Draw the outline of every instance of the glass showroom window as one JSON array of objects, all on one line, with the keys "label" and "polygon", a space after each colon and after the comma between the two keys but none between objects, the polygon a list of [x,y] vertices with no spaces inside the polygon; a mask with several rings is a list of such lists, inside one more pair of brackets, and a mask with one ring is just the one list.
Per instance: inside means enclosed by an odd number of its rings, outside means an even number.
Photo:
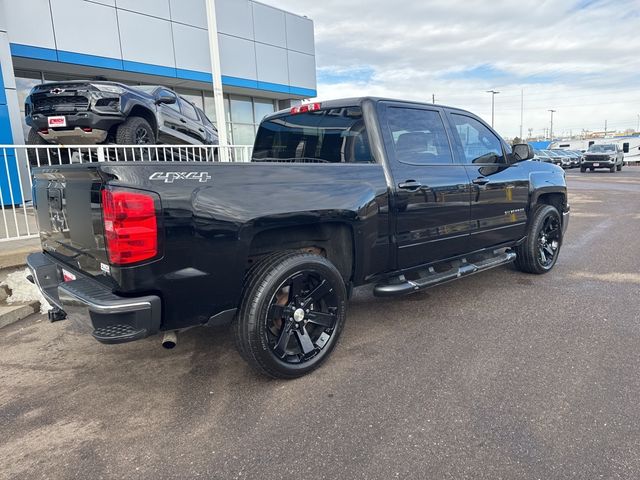
[{"label": "glass showroom window", "polygon": [[240,145],[253,145],[258,125],[264,116],[274,111],[274,101],[269,99],[260,99],[235,95],[229,95],[229,108],[233,143]]},{"label": "glass showroom window", "polygon": [[42,73],[38,71],[31,71],[15,70],[15,74],[16,88],[18,97],[18,101],[22,119],[22,124],[25,143],[28,137],[28,132],[30,127],[26,125],[25,118],[25,101],[30,91],[33,87],[42,83]]},{"label": "glass showroom window", "polygon": [[258,126],[262,120],[265,116],[270,114],[275,111],[274,105],[274,101],[270,99],[264,99],[254,98],[254,102],[255,122]]}]

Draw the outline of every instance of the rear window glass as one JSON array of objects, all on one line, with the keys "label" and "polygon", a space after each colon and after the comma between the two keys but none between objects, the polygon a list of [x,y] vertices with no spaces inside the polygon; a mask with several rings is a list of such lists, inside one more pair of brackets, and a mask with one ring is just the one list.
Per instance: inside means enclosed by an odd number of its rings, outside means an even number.
[{"label": "rear window glass", "polygon": [[261,123],[256,139],[253,152],[253,161],[305,162],[318,163],[368,163],[373,162],[361,109],[357,107],[343,107],[277,117]]}]

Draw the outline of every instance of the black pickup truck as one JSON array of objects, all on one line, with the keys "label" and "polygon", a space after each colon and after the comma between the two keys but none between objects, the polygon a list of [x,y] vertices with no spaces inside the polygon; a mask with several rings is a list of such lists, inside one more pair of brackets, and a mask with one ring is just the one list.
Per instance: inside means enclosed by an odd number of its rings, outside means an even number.
[{"label": "black pickup truck", "polygon": [[354,286],[373,283],[375,296],[402,295],[511,262],[523,272],[541,274],[550,271],[556,263],[568,222],[569,208],[563,169],[548,163],[529,161],[534,155],[530,145],[509,146],[485,122],[467,111],[442,106],[375,98],[359,98],[304,105],[270,115],[259,126],[251,163],[144,162],[73,165],[37,168],[32,176],[43,250],[27,258],[33,279],[54,307],[49,316],[54,321],[79,312],[91,325],[95,339],[104,343],[123,343],[163,332],[166,346],[175,346],[177,332],[195,326],[232,325],[241,355],[256,369],[274,377],[293,378],[317,368],[332,351],[345,324],[348,298]]}]

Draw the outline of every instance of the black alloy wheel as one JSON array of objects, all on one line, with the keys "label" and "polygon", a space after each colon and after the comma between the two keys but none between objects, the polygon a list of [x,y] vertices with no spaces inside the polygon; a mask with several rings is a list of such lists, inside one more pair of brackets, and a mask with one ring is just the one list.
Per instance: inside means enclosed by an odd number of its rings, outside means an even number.
[{"label": "black alloy wheel", "polygon": [[543,274],[549,272],[556,264],[563,240],[562,219],[559,212],[555,206],[547,204],[538,204],[534,210],[527,231],[527,235],[524,241],[514,249],[516,254],[515,267],[526,273]]},{"label": "black alloy wheel", "polygon": [[561,237],[561,226],[559,217],[549,213],[544,219],[542,227],[539,232],[538,237],[538,249],[539,261],[544,268],[551,268],[555,262],[560,245]]},{"label": "black alloy wheel", "polygon": [[339,300],[331,284],[314,271],[305,270],[295,273],[283,282],[272,297],[265,319],[265,327],[266,339],[274,355],[279,359],[287,363],[298,364],[307,362],[320,353],[335,331],[339,306]]},{"label": "black alloy wheel", "polygon": [[254,368],[260,372],[275,378],[294,378],[304,375],[321,365],[335,347],[345,322],[347,294],[344,279],[334,265],[324,257],[310,253],[286,251],[271,254],[252,267],[246,275],[241,305],[233,325],[237,347],[243,358]]},{"label": "black alloy wheel", "polygon": [[141,126],[136,129],[134,136],[134,139],[135,145],[147,145],[151,143],[151,138],[150,138],[148,130],[144,127]]}]

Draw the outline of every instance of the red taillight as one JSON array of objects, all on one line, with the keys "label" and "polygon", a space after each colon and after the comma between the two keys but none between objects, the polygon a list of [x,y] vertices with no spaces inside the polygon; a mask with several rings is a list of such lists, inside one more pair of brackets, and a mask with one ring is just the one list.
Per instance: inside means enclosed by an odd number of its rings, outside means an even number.
[{"label": "red taillight", "polygon": [[48,134],[49,132],[50,131],[46,128],[42,128],[44,129],[40,129],[39,132],[40,133],[44,134]]},{"label": "red taillight", "polygon": [[294,107],[291,108],[290,112],[291,114],[295,114],[315,111],[320,110],[321,106],[321,103],[312,103],[310,104],[306,104]]},{"label": "red taillight", "polygon": [[125,265],[135,263],[155,257],[158,253],[158,233],[155,200],[153,194],[122,190],[114,190],[104,189],[102,193],[102,206],[106,245],[109,257],[110,263],[114,265]]},{"label": "red taillight", "polygon": [[92,128],[90,127],[83,127],[82,130],[87,133],[91,133],[92,132]]}]

